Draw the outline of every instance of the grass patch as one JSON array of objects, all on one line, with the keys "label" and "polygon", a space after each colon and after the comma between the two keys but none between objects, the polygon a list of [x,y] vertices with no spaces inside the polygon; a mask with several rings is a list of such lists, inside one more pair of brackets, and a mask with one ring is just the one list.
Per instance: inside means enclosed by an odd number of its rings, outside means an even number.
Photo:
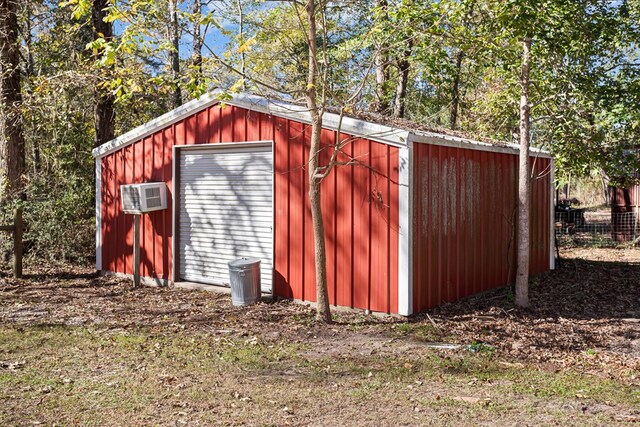
[{"label": "grass patch", "polygon": [[[0,410],[0,425],[23,425],[35,422],[64,425],[94,425],[269,424],[337,424],[342,420],[357,419],[364,424],[425,424],[439,414],[452,413],[465,419],[490,420],[498,415],[516,417],[529,407],[536,417],[542,406],[551,405],[544,415],[563,424],[573,416],[556,404],[557,400],[603,402],[617,406],[617,412],[640,405],[637,392],[614,381],[587,376],[571,371],[557,373],[526,367],[505,367],[492,354],[464,352],[447,358],[434,351],[390,357],[378,354],[313,357],[304,355],[307,345],[283,341],[266,343],[255,337],[225,336],[203,333],[160,332],[144,329],[114,331],[53,325],[16,328],[0,328],[0,358],[7,367],[0,370],[0,399],[5,403]],[[377,408],[391,408],[378,417],[360,412],[363,404]],[[460,396],[479,396],[479,400],[460,400]],[[408,333],[419,333],[422,329],[410,329]]]},{"label": "grass patch", "polygon": [[616,381],[583,374],[571,370],[559,372],[549,371],[533,367],[517,366],[519,367],[506,366],[494,358],[480,355],[475,356],[435,359],[443,378],[450,381],[466,381],[470,378],[479,385],[493,383],[497,384],[497,388],[509,393],[525,395],[538,398],[576,398],[627,405],[634,407],[640,405],[640,392],[632,387],[623,385]]},{"label": "grass patch", "polygon": [[443,338],[440,332],[430,324],[405,322],[394,325],[395,331],[402,336],[410,336],[422,341],[429,342],[440,340]]}]

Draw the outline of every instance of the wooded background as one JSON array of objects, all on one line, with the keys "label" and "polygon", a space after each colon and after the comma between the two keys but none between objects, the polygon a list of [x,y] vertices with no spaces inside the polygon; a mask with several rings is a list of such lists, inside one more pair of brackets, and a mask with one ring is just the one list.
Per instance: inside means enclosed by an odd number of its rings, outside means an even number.
[{"label": "wooded background", "polygon": [[[309,87],[309,34],[308,2],[133,0],[71,0],[60,3],[44,0],[0,0],[0,160],[2,212],[10,214],[16,205],[24,205],[28,252],[44,258],[75,261],[90,259],[94,254],[94,166],[91,149],[215,87],[230,93],[245,90],[304,103]],[[635,165],[623,151],[637,144],[640,119],[640,60],[638,56],[640,1],[557,0],[325,1],[314,2],[315,12],[318,78],[314,85],[327,108],[347,114],[396,121],[410,120],[434,129],[446,128],[468,136],[515,142],[519,141],[522,53],[522,39],[531,38],[530,107],[531,144],[552,151],[560,179],[598,174],[624,181]]]}]

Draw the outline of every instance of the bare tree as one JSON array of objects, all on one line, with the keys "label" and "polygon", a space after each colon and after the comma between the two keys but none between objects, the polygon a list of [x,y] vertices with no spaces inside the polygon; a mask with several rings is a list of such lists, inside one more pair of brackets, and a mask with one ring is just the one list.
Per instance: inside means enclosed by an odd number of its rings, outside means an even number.
[{"label": "bare tree", "polygon": [[[108,90],[97,86],[94,90],[95,95],[94,120],[94,127],[95,133],[94,146],[99,146],[113,139],[115,130],[115,96]],[[93,0],[92,4],[91,17],[93,36],[94,40],[101,38],[108,42],[113,40],[113,32],[112,23],[105,21],[109,4],[109,0]]]},{"label": "bare tree", "polygon": [[523,51],[523,60],[520,80],[521,88],[520,113],[520,137],[518,203],[517,273],[515,291],[515,304],[521,307],[528,307],[529,303],[528,290],[530,254],[530,214],[531,174],[529,157],[530,139],[530,102],[529,98],[531,55],[531,38],[527,37],[522,41]]},{"label": "bare tree", "polygon": [[22,115],[20,111],[22,100],[19,64],[20,57],[18,36],[19,32],[17,16],[17,2],[13,0],[0,0],[0,176],[2,180],[0,190],[0,197],[3,202],[24,196],[22,178],[25,168],[25,143],[23,130]]}]

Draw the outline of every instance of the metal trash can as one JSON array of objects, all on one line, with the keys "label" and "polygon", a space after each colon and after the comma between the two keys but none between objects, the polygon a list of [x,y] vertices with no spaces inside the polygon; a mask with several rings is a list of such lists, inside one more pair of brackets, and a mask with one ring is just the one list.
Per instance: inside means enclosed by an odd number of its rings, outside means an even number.
[{"label": "metal trash can", "polygon": [[257,258],[248,258],[245,257],[228,262],[232,300],[233,306],[240,306],[253,304],[258,301],[261,295],[260,264],[261,260]]}]

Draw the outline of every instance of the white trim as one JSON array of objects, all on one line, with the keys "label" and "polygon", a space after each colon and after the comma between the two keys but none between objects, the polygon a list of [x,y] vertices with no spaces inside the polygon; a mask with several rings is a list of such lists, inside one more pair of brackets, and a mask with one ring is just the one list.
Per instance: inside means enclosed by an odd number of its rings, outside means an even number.
[{"label": "white trim", "polygon": [[551,158],[550,167],[550,232],[550,265],[549,263],[550,270],[555,270],[555,208],[554,204],[555,194],[555,161]]},{"label": "white trim", "polygon": [[176,248],[177,242],[176,231],[177,197],[176,188],[179,188],[179,178],[177,165],[180,164],[176,160],[177,149],[180,145],[175,145],[175,141],[173,141],[172,150],[172,179],[171,198],[167,201],[171,203],[171,245],[172,245],[171,252],[171,270],[170,275],[171,279],[174,283],[177,281],[176,268]]},{"label": "white trim", "polygon": [[276,263],[275,252],[276,251],[275,244],[275,234],[276,200],[276,196],[275,189],[276,181],[275,168],[276,164],[275,151],[275,141],[271,139],[270,144],[272,156],[272,175],[272,185],[271,192],[272,214],[271,237],[272,266],[271,277],[271,291],[270,293],[272,297],[275,296],[275,281],[276,273],[275,267]]},{"label": "white trim", "polygon": [[230,142],[218,143],[206,143],[183,145],[174,145],[173,148],[176,149],[188,151],[193,150],[198,150],[210,148],[215,148],[219,149],[228,148],[232,149],[237,148],[247,148],[265,146],[271,146],[273,150],[273,140],[259,140],[257,141]]},{"label": "white trim", "polygon": [[95,240],[96,248],[96,270],[98,271],[102,270],[102,243],[101,226],[102,222],[101,213],[101,192],[102,176],[101,159],[97,158],[95,161],[95,207],[96,229],[96,242]]},{"label": "white trim", "polygon": [[[406,146],[410,131],[353,118],[349,117],[341,117],[337,114],[326,112],[323,116],[323,128],[342,132],[349,135],[364,138],[394,146],[401,147]],[[251,94],[241,93],[236,95],[230,100],[224,103],[263,113],[285,118],[309,124],[312,122],[308,108],[305,106],[273,100]]]},{"label": "white trim", "polygon": [[399,149],[399,182],[398,205],[399,214],[398,223],[399,234],[398,245],[398,314],[405,316],[410,316],[413,312],[412,253],[412,188],[411,182],[413,171],[413,146],[411,138],[408,141],[408,146]]},{"label": "white trim", "polygon": [[[206,94],[181,106],[98,147],[93,150],[93,156],[97,158],[103,157],[137,141],[157,131],[194,114],[201,110],[221,102],[254,111],[307,123],[312,123],[307,107],[282,101],[271,100],[260,96],[243,93],[234,95],[232,99],[227,101],[220,101],[221,91],[215,91]],[[337,114],[326,112],[323,117],[323,128],[340,131],[355,137],[360,137],[398,147],[406,147],[410,136],[414,137],[414,142],[426,143],[472,149],[508,153],[512,154],[518,152],[518,146],[514,144],[494,145],[478,141],[432,132],[412,131],[347,117],[341,117]],[[532,147],[531,152],[536,153],[542,157],[549,157],[549,153]]]},{"label": "white trim", "polygon": [[[415,132],[412,141],[414,142],[440,146],[465,149],[512,154],[519,154],[519,146],[515,144],[506,143],[502,145],[496,145],[484,142],[468,139],[443,134],[424,132]],[[550,152],[533,147],[530,150],[530,155],[534,155],[543,158],[551,158]]]},{"label": "white trim", "polygon": [[198,111],[220,102],[217,92],[203,94],[200,98],[191,101],[148,122],[94,149],[92,153],[94,157],[99,158],[106,156],[151,134],[170,125],[194,114]]},{"label": "white trim", "polygon": [[[171,277],[173,282],[180,281],[186,281],[179,277],[179,268],[177,268],[179,262],[177,250],[178,242],[177,243],[178,229],[178,191],[180,187],[179,178],[179,151],[188,151],[206,149],[237,149],[257,147],[270,147],[272,156],[273,171],[272,188],[272,212],[271,245],[272,266],[271,277],[271,294],[273,294],[275,285],[275,176],[275,146],[273,140],[260,140],[258,141],[219,143],[191,144],[189,145],[173,145],[172,150],[172,207],[172,260]],[[228,286],[223,283],[216,283],[212,282],[207,285],[214,286]],[[261,292],[265,295],[265,290]]]},{"label": "white trim", "polygon": [[[93,156],[99,158],[106,156],[155,132],[194,114],[203,109],[222,102],[226,104],[311,124],[310,115],[307,108],[299,105],[278,101],[271,100],[259,96],[241,93],[234,96],[230,101],[220,101],[220,91],[214,91],[206,94],[181,106],[126,133],[94,149]],[[323,127],[328,129],[337,130],[353,136],[357,136],[396,146],[405,146],[410,131],[377,124],[347,117],[340,118],[338,114],[325,113],[323,117]]]}]

